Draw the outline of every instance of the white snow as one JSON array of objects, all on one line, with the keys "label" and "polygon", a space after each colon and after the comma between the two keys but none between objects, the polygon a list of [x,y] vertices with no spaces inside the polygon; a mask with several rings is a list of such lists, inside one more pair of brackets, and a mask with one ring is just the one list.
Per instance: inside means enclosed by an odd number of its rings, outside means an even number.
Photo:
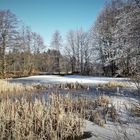
[{"label": "white snow", "polygon": [[124,125],[120,125],[118,124],[114,125],[114,123],[109,122],[107,125],[106,123],[104,127],[101,127],[89,121],[85,120],[86,127],[86,131],[88,131],[92,133],[92,137],[85,139],[86,140],[127,140],[125,139],[130,140],[140,140],[140,128],[138,123],[137,128],[136,125],[134,127],[133,124]]}]

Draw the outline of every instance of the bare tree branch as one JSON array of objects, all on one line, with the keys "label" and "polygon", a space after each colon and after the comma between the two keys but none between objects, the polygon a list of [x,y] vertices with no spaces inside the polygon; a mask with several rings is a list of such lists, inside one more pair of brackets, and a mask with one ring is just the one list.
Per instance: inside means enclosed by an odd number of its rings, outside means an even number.
[{"label": "bare tree branch", "polygon": [[136,3],[139,8],[140,8],[140,0],[135,0]]}]

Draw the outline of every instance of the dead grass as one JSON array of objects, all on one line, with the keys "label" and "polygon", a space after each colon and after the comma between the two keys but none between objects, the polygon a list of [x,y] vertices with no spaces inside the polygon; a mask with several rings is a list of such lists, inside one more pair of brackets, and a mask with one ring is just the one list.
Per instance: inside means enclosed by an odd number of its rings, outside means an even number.
[{"label": "dead grass", "polygon": [[[43,99],[36,99],[33,102],[32,96],[28,96],[28,98],[23,97],[22,99],[18,99],[2,98],[0,102],[0,139],[22,140],[24,139],[28,140],[32,140],[36,139],[37,140],[41,139],[54,140],[64,140],[72,138],[83,136],[84,120],[86,118],[103,127],[109,117],[114,121],[117,115],[115,110],[112,105],[111,98],[105,95],[98,96],[95,100],[86,98],[87,97],[82,97],[74,98],[68,94],[66,96],[55,93],[51,93],[46,103]],[[15,93],[19,94],[20,92],[29,91],[29,94],[34,89],[47,89],[48,85],[43,86],[39,85],[29,86],[24,86],[21,84],[16,84],[10,83],[4,80],[0,80],[0,95],[5,95],[6,92],[8,96],[12,94],[9,93]],[[80,86],[78,85],[70,85],[70,89],[76,89]],[[63,87],[61,88],[65,88],[64,84]]]},{"label": "dead grass", "polygon": [[[47,104],[45,101],[37,99],[36,98],[34,102],[28,98],[28,99],[23,98],[19,100],[17,99],[14,100],[10,99],[3,99],[0,103],[0,139],[21,140],[25,139],[28,140],[34,140],[34,139],[38,140],[42,139],[53,140],[58,140],[68,139],[66,138],[81,136],[83,133],[83,125],[84,125],[82,117],[84,115],[80,114],[84,111],[79,112],[78,113],[74,107],[73,109],[73,102],[70,98],[61,96],[62,95],[51,94],[49,97]],[[67,105],[64,104],[67,103]]]},{"label": "dead grass", "polygon": [[140,117],[140,104],[132,104],[131,107],[131,115],[135,117]]},{"label": "dead grass", "polygon": [[100,97],[99,95],[95,101],[96,105],[99,106],[109,106],[107,105],[111,104],[111,98],[109,96],[105,95],[101,95]]},{"label": "dead grass", "polygon": [[12,83],[7,82],[9,81],[4,80],[0,80],[0,96],[10,95],[15,94],[13,95],[18,94],[25,92],[30,92],[34,89],[32,88],[34,87],[25,85],[23,86],[22,84]]},{"label": "dead grass", "polygon": [[88,85],[84,85],[77,82],[75,83],[68,83],[54,84],[53,85],[49,84],[34,84],[32,85],[35,89],[40,90],[46,90],[51,88],[53,89],[57,89],[72,90],[81,90],[79,89],[85,90],[89,90],[90,88],[90,86]]},{"label": "dead grass", "polygon": [[[86,118],[91,121],[100,126],[104,127],[104,124],[107,123],[108,120],[112,121],[111,120],[114,122],[117,121],[117,116],[118,118],[117,112],[115,108],[112,104],[112,101],[110,97],[105,95],[100,95],[102,96],[98,96],[95,100],[92,100],[88,101],[88,108],[86,108]],[[92,105],[92,109],[91,107]]]},{"label": "dead grass", "polygon": [[59,88],[72,89],[78,90],[79,89],[88,89],[90,87],[87,85],[83,85],[77,82],[75,83],[69,83],[63,84],[59,84]]},{"label": "dead grass", "polygon": [[104,84],[98,84],[97,87],[106,88],[120,87],[127,87],[129,85],[126,83],[114,81],[110,81]]}]

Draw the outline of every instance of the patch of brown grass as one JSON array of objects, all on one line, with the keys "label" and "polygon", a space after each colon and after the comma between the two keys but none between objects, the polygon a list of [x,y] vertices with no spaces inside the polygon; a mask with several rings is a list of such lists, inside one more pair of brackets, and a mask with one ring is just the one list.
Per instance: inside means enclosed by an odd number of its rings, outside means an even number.
[{"label": "patch of brown grass", "polygon": [[126,83],[114,81],[109,81],[109,82],[102,84],[98,84],[97,87],[106,88],[119,87],[127,87],[129,85]]},{"label": "patch of brown grass", "polygon": [[77,82],[73,83],[68,83],[62,84],[58,84],[58,88],[65,89],[71,89],[69,90],[73,89],[77,90],[82,89],[89,89],[89,86],[88,85],[84,85]]},{"label": "patch of brown grass", "polygon": [[106,95],[101,95],[103,96],[98,96],[96,100],[95,101],[96,105],[99,106],[106,106],[110,104],[111,104],[111,98],[110,97]]}]

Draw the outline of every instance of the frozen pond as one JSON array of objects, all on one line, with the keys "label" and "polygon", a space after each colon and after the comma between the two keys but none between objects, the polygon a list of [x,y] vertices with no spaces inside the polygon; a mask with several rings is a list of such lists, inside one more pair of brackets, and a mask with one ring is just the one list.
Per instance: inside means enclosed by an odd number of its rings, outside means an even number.
[{"label": "frozen pond", "polygon": [[61,76],[55,75],[38,75],[36,76],[32,76],[20,78],[13,79],[10,81],[19,82],[25,83],[28,82],[32,82],[47,83],[51,84],[66,83],[73,83],[77,82],[83,84],[88,84],[93,85],[101,83],[105,83],[110,81],[114,81],[125,82],[129,80],[126,78],[118,78],[102,77],[98,77],[88,76],[72,75]]},{"label": "frozen pond", "polygon": [[[49,89],[45,91],[45,93],[49,93],[53,91],[56,91],[56,89],[54,85],[57,84],[75,83],[78,83],[84,85],[90,86],[91,87],[87,90],[83,89],[77,90],[76,91],[72,89],[58,89],[57,87],[57,91],[58,91],[61,93],[73,93],[78,95],[87,96],[91,96],[93,97],[99,93],[101,94],[116,95],[118,91],[122,95],[128,96],[130,94],[134,92],[134,89],[130,87],[134,87],[132,83],[129,82],[128,78],[120,78],[102,77],[85,76],[77,75],[68,75],[64,76],[54,75],[38,75],[36,76],[32,76],[20,78],[11,79],[8,81],[13,82],[25,84],[33,84],[31,83],[40,84],[48,84],[50,88],[47,88]],[[128,87],[116,88],[111,88],[107,89],[99,88],[96,86],[99,84],[103,84],[109,82],[109,81],[113,81],[122,82],[120,83],[124,82],[128,84]],[[117,96],[119,96],[118,94]]]}]

